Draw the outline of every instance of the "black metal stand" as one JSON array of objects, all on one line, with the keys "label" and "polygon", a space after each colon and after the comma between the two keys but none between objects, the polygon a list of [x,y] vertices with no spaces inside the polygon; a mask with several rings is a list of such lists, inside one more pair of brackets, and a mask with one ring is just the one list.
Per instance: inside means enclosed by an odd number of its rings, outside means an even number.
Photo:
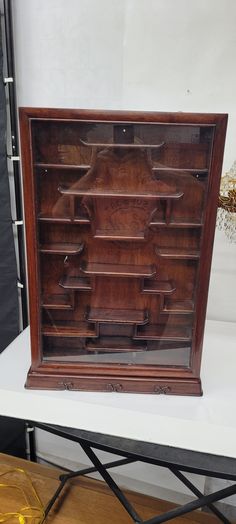
[{"label": "black metal stand", "polygon": [[[169,521],[200,508],[207,507],[225,524],[231,524],[229,520],[214,506],[214,502],[224,499],[236,493],[236,483],[209,495],[203,495],[186,477],[182,471],[189,471],[193,473],[236,481],[236,460],[195,452],[140,442],[79,430],[37,423],[30,423],[44,430],[78,443],[86,454],[92,463],[94,467],[83,469],[60,476],[60,484],[47,506],[45,512],[45,519],[57,500],[66,483],[72,478],[83,475],[87,475],[95,471],[99,472],[101,476],[136,524],[158,524]],[[153,464],[168,468],[197,498],[191,502],[145,521],[141,518],[108,472],[108,469],[137,461]],[[103,465],[99,459],[93,449],[99,449],[124,457],[117,460]]]},{"label": "black metal stand", "polygon": [[12,223],[16,226],[19,260],[19,269],[18,282],[21,293],[22,328],[24,329],[28,324],[27,291],[25,261],[25,246],[23,220],[22,189],[19,163],[20,159],[19,154],[19,146],[17,118],[17,108],[16,99],[15,78],[13,34],[12,13],[12,4],[11,0],[4,0],[4,12],[5,34],[6,49],[7,69],[7,78],[5,79],[5,83],[8,88],[9,101],[11,142],[12,153],[7,156],[13,163],[14,184],[15,196],[16,216]]}]

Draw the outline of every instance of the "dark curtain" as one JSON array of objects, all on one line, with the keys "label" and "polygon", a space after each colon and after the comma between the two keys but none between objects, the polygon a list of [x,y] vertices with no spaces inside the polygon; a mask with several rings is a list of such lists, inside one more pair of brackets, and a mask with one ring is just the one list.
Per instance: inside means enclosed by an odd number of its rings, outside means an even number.
[{"label": "dark curtain", "polygon": [[19,319],[18,302],[16,257],[14,243],[10,202],[10,198],[9,183],[7,165],[6,142],[6,107],[5,88],[3,80],[3,67],[2,40],[0,34],[0,352],[2,352],[11,341],[16,337],[19,332]]},{"label": "dark curtain", "polygon": [[0,416],[0,452],[22,458],[26,458],[26,440],[25,423],[23,420],[19,420]]}]

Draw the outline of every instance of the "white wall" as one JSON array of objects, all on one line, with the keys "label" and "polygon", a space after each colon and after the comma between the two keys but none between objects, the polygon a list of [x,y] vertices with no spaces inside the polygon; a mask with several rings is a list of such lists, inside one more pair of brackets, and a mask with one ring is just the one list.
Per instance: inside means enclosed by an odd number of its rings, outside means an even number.
[{"label": "white wall", "polygon": [[[172,111],[228,112],[230,116],[225,153],[224,169],[228,171],[236,157],[236,105],[235,101],[236,85],[235,65],[236,45],[236,33],[235,28],[236,0],[133,0],[14,0],[14,16],[16,73],[18,104],[26,106],[130,109]],[[223,233],[217,233],[215,245],[208,308],[208,318],[221,320],[236,321],[235,297],[236,293],[236,245],[229,245]],[[161,473],[161,481],[143,467],[144,480],[177,491],[179,486]],[[52,442],[40,436],[38,445],[42,452],[57,453]],[[137,478],[137,471],[129,467],[125,474]],[[67,457],[75,461],[75,453],[71,447]],[[63,449],[59,447],[58,455],[63,455]]]},{"label": "white wall", "polygon": [[[235,68],[236,50],[236,36],[235,28],[236,4],[234,0],[158,0],[15,0],[14,7],[15,50],[18,103],[25,106],[130,109],[170,111],[229,112],[229,122],[225,153],[224,170],[228,170],[236,158],[236,106],[235,102],[236,82]],[[236,293],[236,245],[229,245],[223,234],[217,233],[214,254],[208,308],[208,318],[213,319],[236,321],[235,297]]]}]

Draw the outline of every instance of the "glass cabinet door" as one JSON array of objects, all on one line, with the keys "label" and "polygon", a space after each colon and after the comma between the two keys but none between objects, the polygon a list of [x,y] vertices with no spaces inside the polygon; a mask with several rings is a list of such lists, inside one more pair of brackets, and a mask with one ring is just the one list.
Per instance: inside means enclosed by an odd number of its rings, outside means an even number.
[{"label": "glass cabinet door", "polygon": [[34,178],[36,186],[38,253],[40,272],[41,338],[42,361],[68,364],[91,365],[98,369],[100,365],[119,365],[124,372],[132,368],[191,369],[192,340],[195,322],[195,308],[202,237],[207,202],[208,178],[214,133],[214,125],[90,121],[40,120],[34,119],[32,125]]}]

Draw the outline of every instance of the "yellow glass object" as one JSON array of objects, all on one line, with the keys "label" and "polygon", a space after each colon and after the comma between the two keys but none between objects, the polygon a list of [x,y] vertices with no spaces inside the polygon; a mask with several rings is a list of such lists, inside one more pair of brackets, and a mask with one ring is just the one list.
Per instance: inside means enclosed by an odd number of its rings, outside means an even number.
[{"label": "yellow glass object", "polygon": [[[19,508],[10,508],[10,511],[4,512],[5,513],[0,512],[0,523],[18,522],[20,524],[41,524],[44,519],[44,509],[41,501],[35,489],[28,473],[24,469],[18,468],[12,468],[0,474],[1,479],[4,477],[5,482],[0,482],[0,490],[9,490],[21,495],[22,502]],[[11,482],[8,478],[8,476],[17,472],[20,475],[19,480],[19,485]],[[26,480],[26,486],[22,486]]]}]

